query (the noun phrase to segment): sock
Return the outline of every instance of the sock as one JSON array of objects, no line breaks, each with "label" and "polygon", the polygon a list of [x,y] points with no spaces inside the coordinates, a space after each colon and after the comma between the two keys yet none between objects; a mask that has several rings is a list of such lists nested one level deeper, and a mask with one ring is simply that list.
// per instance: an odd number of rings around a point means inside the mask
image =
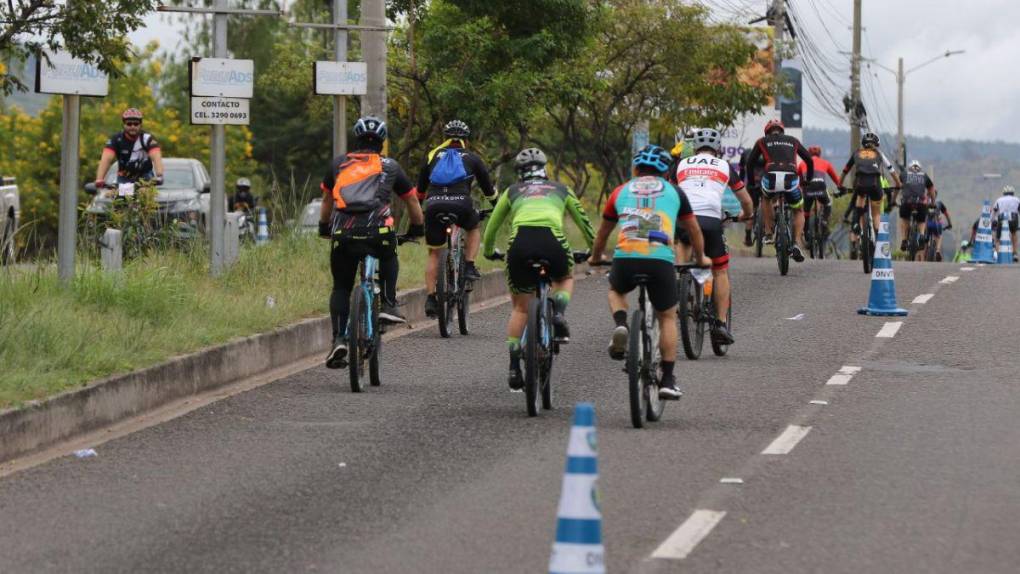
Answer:
[{"label": "sock", "polygon": [[750,238],[753,230],[745,228],[745,238]]},{"label": "sock", "polygon": [[626,326],[627,314],[626,310],[621,310],[613,313],[613,318],[617,326]]},{"label": "sock", "polygon": [[510,369],[519,369],[519,364],[521,353],[520,337],[507,337],[507,343],[510,359]]},{"label": "sock", "polygon": [[571,297],[570,293],[566,291],[558,291],[553,294],[553,304],[556,313],[561,315],[565,313],[565,310],[570,301]]},{"label": "sock", "polygon": [[663,378],[672,377],[673,373],[675,362],[673,361],[661,361],[660,365]]}]

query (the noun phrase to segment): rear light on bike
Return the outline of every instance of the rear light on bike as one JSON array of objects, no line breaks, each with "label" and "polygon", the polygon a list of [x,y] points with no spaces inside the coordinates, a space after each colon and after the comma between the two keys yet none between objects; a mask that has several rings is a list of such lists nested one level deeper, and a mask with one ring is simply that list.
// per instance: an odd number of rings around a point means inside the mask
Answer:
[{"label": "rear light on bike", "polygon": [[448,235],[452,233],[452,227],[447,227],[446,230],[446,232]]},{"label": "rear light on bike", "polygon": [[711,297],[713,290],[713,283],[712,279],[707,279],[704,284],[704,293],[706,297]]}]

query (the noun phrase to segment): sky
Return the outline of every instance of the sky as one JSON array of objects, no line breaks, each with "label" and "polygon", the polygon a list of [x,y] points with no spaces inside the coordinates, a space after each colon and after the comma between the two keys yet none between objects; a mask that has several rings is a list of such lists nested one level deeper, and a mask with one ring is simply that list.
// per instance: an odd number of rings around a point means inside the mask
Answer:
[{"label": "sky", "polygon": [[[908,134],[944,139],[1001,140],[1020,143],[1020,35],[1015,32],[1016,22],[1020,20],[1020,0],[956,0],[863,0],[864,56],[895,70],[898,58],[903,56],[906,70],[949,50],[965,50],[965,54],[944,58],[908,75],[905,85],[905,129]],[[852,0],[787,0],[824,59],[839,65],[843,74],[833,74],[833,93],[845,93],[849,86],[849,56],[839,53],[851,49]],[[881,133],[896,133],[896,83],[894,75],[873,65],[863,71],[863,94],[873,129],[876,125]],[[131,40],[140,44],[157,38],[163,47],[176,47],[186,17],[152,14],[146,20],[147,27],[132,33]],[[713,8],[714,19],[744,22],[764,11],[766,0],[698,0]],[[808,127],[845,128],[845,123],[822,112],[818,96],[806,88],[805,123]]]}]

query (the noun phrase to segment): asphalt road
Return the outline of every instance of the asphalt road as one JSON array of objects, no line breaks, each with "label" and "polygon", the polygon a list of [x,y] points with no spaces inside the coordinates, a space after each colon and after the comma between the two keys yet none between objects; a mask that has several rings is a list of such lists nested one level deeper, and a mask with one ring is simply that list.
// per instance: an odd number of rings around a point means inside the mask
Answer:
[{"label": "asphalt road", "polygon": [[[667,408],[663,421],[641,431],[630,428],[624,374],[605,354],[609,326],[603,276],[580,281],[569,313],[574,340],[556,362],[556,409],[529,420],[522,396],[505,389],[504,305],[476,314],[473,336],[441,340],[433,325],[386,345],[383,386],[353,396],[342,373],[315,368],[186,414],[166,423],[96,446],[96,458],[65,457],[0,479],[0,572],[328,572],[509,573],[545,571],[553,538],[571,410],[576,400],[595,402],[608,572],[1013,572],[1020,570],[1020,393],[1015,363],[1019,268],[978,268],[968,272],[949,264],[896,264],[899,303],[911,311],[891,338],[875,337],[892,319],[857,316],[870,282],[855,262],[807,262],[780,278],[773,260],[736,259],[734,265],[736,343],[729,356],[677,363],[687,395]],[[923,294],[934,294],[926,303],[910,303]]]}]

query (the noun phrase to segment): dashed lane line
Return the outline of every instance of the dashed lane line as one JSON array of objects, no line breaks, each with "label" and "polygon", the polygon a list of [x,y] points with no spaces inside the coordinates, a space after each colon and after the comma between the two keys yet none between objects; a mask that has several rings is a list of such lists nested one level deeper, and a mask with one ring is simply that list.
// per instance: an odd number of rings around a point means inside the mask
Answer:
[{"label": "dashed lane line", "polygon": [[914,299],[911,304],[924,304],[931,300],[934,296],[933,292],[928,294],[923,294],[916,297]]},{"label": "dashed lane line", "polygon": [[722,519],[726,515],[725,511],[700,509],[694,511],[689,518],[668,537],[652,554],[651,558],[681,560],[687,557],[696,547],[714,528]]},{"label": "dashed lane line", "polygon": [[939,282],[942,284],[948,284],[956,282],[959,278],[960,277],[955,275],[951,275],[944,278]]},{"label": "dashed lane line", "polygon": [[903,323],[902,321],[896,321],[894,322],[886,322],[884,325],[876,335],[876,338],[893,338],[901,327]]},{"label": "dashed lane line", "polygon": [[961,266],[960,271],[965,272],[973,271],[976,269],[973,267],[962,267]]},{"label": "dashed lane line", "polygon": [[810,431],[812,427],[806,426],[789,425],[771,444],[762,451],[762,455],[781,455],[788,454]]}]

